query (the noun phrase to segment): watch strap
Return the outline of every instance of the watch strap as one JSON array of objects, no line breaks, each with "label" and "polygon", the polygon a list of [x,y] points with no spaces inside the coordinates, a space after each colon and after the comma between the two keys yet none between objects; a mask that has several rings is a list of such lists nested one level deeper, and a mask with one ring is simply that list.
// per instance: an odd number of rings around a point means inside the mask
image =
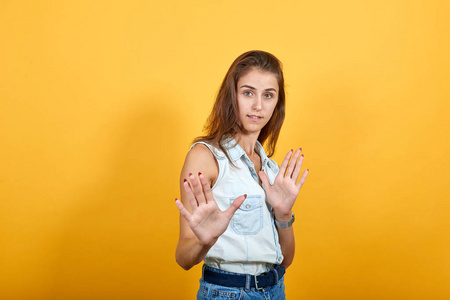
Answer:
[{"label": "watch strap", "polygon": [[294,212],[293,214],[292,212],[292,217],[289,221],[285,222],[281,222],[277,220],[274,218],[276,226],[279,228],[287,228],[291,227],[295,220]]}]

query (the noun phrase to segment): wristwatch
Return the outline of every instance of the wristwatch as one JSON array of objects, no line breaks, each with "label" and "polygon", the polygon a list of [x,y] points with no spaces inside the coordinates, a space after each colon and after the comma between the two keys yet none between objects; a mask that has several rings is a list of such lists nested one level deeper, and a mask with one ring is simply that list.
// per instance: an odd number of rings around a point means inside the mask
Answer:
[{"label": "wristwatch", "polygon": [[292,217],[289,221],[285,222],[281,222],[277,220],[274,218],[276,226],[279,228],[287,228],[291,227],[295,220],[294,212],[293,214],[292,212]]}]

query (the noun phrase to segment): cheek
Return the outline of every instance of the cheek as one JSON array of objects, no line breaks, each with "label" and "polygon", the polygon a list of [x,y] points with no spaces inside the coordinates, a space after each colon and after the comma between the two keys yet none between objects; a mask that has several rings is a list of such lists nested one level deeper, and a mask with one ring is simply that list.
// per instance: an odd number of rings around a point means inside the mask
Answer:
[{"label": "cheek", "polygon": [[237,117],[242,120],[244,114],[245,116],[246,109],[244,103],[238,99],[237,104]]},{"label": "cheek", "polygon": [[276,109],[277,103],[278,102],[274,102],[270,109],[271,109],[272,115]]},{"label": "cheek", "polygon": [[247,108],[247,106],[245,101],[239,101],[239,98],[237,104],[238,108],[238,113],[245,113],[245,112]]}]

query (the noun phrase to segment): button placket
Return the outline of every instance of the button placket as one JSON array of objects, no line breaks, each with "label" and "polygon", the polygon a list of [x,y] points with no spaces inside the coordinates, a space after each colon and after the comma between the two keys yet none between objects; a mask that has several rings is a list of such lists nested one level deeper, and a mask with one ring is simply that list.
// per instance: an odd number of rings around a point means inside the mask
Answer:
[{"label": "button placket", "polygon": [[259,179],[255,170],[253,162],[252,162],[245,154],[244,159],[249,169],[251,175],[255,181],[259,183]]}]

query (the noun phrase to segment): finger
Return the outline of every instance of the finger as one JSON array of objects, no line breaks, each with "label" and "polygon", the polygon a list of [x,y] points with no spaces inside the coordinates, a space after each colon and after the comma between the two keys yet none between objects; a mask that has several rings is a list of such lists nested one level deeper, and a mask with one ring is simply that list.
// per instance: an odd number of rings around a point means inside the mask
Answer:
[{"label": "finger", "polygon": [[286,176],[290,178],[292,178],[292,176],[294,171],[295,165],[296,167],[297,160],[301,152],[301,147],[294,152],[293,157],[292,157],[288,166],[288,168],[286,172]]},{"label": "finger", "polygon": [[269,184],[268,176],[266,175],[264,171],[260,171],[259,174],[259,176],[264,187],[266,188],[270,187],[270,182]]},{"label": "finger", "polygon": [[296,185],[298,188],[301,188],[305,181],[309,172],[309,169],[307,169],[303,174],[299,181]]},{"label": "finger", "polygon": [[198,205],[199,205],[193,193],[192,188],[189,182],[185,179],[183,185],[187,195],[189,203],[193,212],[197,209]]},{"label": "finger", "polygon": [[210,184],[209,182],[201,172],[199,172],[198,175],[200,182],[202,186],[203,192],[205,199],[206,203],[210,202],[215,201],[211,190]]},{"label": "finger", "polygon": [[284,177],[285,175],[286,169],[288,165],[290,158],[292,155],[293,150],[291,149],[286,155],[280,167],[280,169],[278,175]]},{"label": "finger", "polygon": [[189,222],[191,218],[191,216],[189,212],[187,211],[182,203],[179,199],[175,199],[175,203],[177,207],[180,212],[181,215]]},{"label": "finger", "polygon": [[296,183],[298,178],[298,177],[300,173],[302,164],[304,159],[304,155],[302,153],[296,163],[295,168],[292,174],[292,180],[293,178]]},{"label": "finger", "polygon": [[234,214],[239,208],[245,200],[247,196],[247,194],[243,194],[245,195],[240,196],[234,200],[230,207],[226,210],[224,212],[230,220]]},{"label": "finger", "polygon": [[191,173],[189,173],[189,180],[191,184],[195,198],[197,201],[199,206],[202,204],[206,203],[206,202],[202,188],[200,183],[198,179]]}]

